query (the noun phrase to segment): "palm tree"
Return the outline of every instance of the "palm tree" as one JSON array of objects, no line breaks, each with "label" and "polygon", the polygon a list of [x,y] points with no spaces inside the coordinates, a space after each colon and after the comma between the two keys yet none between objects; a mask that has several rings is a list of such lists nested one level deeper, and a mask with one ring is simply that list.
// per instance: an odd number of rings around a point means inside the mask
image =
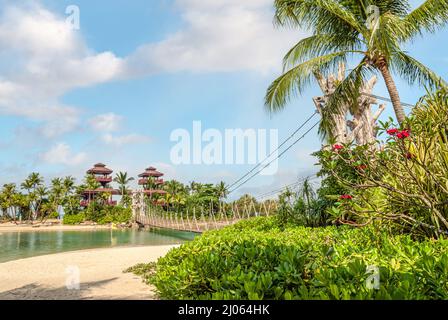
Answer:
[{"label": "palm tree", "polygon": [[62,184],[63,188],[65,192],[65,196],[66,196],[70,195],[73,191],[75,187],[75,178],[71,176],[67,176],[63,179]]},{"label": "palm tree", "polygon": [[42,191],[43,179],[39,173],[32,172],[27,178],[21,185],[22,189],[27,190],[27,198],[29,202],[29,205],[32,211],[32,217],[33,221],[36,218],[41,201]]},{"label": "palm tree", "polygon": [[311,183],[310,182],[309,178],[306,178],[303,182],[302,186],[300,188],[298,193],[298,197],[303,199],[305,201],[307,208],[310,208],[312,202],[315,198],[316,194]]},{"label": "palm tree", "polygon": [[[405,115],[392,74],[393,71],[411,84],[428,85],[447,85],[434,72],[403,51],[403,45],[426,31],[433,32],[438,28],[444,26],[448,20],[448,0],[428,0],[411,12],[408,0],[275,0],[276,13],[275,18],[278,24],[306,29],[313,34],[299,42],[284,57],[284,73],[271,84],[266,95],[266,107],[271,113],[283,109],[293,94],[301,94],[313,78],[316,73],[327,74],[336,69],[337,65],[357,56],[361,58],[359,64],[352,69],[344,80],[339,83],[334,93],[328,101],[325,112],[335,112],[342,104],[357,100],[361,86],[371,74],[379,72],[385,81],[398,122],[403,123]],[[371,14],[378,9],[377,16]]]},{"label": "palm tree", "polygon": [[0,204],[3,214],[10,216],[13,220],[15,222],[17,218],[17,214],[15,205],[14,200],[16,194],[18,193],[15,184],[11,183],[12,184],[5,184],[2,189],[1,191]]},{"label": "palm tree", "polygon": [[132,177],[128,177],[128,173],[126,172],[118,172],[113,180],[118,184],[119,184],[119,188],[122,198],[127,194],[127,186],[130,182],[134,180],[134,178]]},{"label": "palm tree", "polygon": [[215,186],[215,187],[219,196],[220,201],[221,200],[227,198],[228,194],[229,194],[229,190],[227,185],[222,181]]},{"label": "palm tree", "polygon": [[57,212],[58,212],[60,206],[64,201],[66,197],[66,189],[64,184],[64,180],[61,178],[55,178],[51,180],[51,187],[49,193],[49,198],[48,211],[50,211],[50,213]]},{"label": "palm tree", "polygon": [[145,185],[144,186],[145,190],[153,190],[157,188],[157,183],[155,178],[153,177],[148,177]]}]

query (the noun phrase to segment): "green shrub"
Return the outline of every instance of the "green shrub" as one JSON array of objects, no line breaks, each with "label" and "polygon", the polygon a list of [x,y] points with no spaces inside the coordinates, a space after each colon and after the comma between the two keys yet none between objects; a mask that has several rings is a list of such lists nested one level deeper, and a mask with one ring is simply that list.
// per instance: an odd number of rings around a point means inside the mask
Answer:
[{"label": "green shrub", "polygon": [[[211,231],[180,247],[173,249],[157,262],[153,275],[151,266],[141,266],[137,269],[156,287],[161,298],[166,299],[448,299],[448,240],[415,242],[408,236],[389,236],[371,228],[357,229],[346,227],[307,228],[303,227],[289,227],[281,232],[275,218],[255,218],[218,231]],[[379,268],[380,280],[379,290],[369,289],[366,282],[372,275],[366,272],[371,265]]]},{"label": "green shrub", "polygon": [[97,222],[102,219],[104,219],[106,215],[106,211],[104,209],[105,207],[106,206],[98,202],[93,201],[89,203],[88,207],[84,210],[86,220],[88,221]]},{"label": "green shrub", "polygon": [[279,223],[282,227],[288,224],[293,224],[298,226],[313,227],[322,227],[331,224],[330,217],[327,213],[326,202],[316,198],[316,194],[308,179],[305,179],[298,192],[293,192],[287,188],[279,197],[277,208],[275,212]]},{"label": "green shrub", "polygon": [[85,217],[84,213],[81,213],[77,214],[65,214],[63,217],[63,224],[70,225],[74,225],[79,224],[85,221]]},{"label": "green shrub", "polygon": [[126,208],[119,206],[109,206],[104,208],[103,209],[103,216],[96,221],[100,224],[115,223],[126,223],[130,221],[132,217],[132,213],[131,208]]},{"label": "green shrub", "polygon": [[328,173],[341,184],[349,187],[353,201],[343,201],[338,204],[343,206],[334,212],[340,221],[350,223],[367,223],[379,220],[383,223],[392,222],[395,229],[422,236],[437,237],[448,234],[448,93],[448,89],[441,89],[434,93],[428,94],[414,110],[401,128],[394,128],[392,121],[382,124],[381,133],[386,134],[386,140],[380,148],[372,148],[368,146],[345,146],[340,150],[325,150],[319,153],[321,163]]}]

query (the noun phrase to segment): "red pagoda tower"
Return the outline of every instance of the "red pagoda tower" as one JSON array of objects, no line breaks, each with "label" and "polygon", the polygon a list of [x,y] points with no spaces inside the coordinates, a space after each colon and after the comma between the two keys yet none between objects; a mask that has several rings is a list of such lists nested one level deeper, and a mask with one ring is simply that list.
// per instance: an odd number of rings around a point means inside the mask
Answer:
[{"label": "red pagoda tower", "polygon": [[110,199],[108,200],[107,204],[111,205],[115,205],[118,203],[115,201],[113,201],[112,196],[119,194],[118,190],[111,188],[109,184],[114,180],[111,175],[114,171],[108,168],[107,168],[105,164],[97,163],[94,167],[88,170],[86,174],[93,175],[95,179],[101,186],[101,187],[94,190],[85,190],[83,195],[84,199],[81,202],[81,206],[89,206],[90,201],[94,200],[97,194],[104,193],[110,193],[111,195]]},{"label": "red pagoda tower", "polygon": [[[146,171],[138,175],[139,178],[138,183],[139,185],[143,186],[143,192],[147,195],[151,197],[155,194],[162,195],[166,194],[167,192],[163,190],[161,190],[161,186],[162,186],[164,182],[161,178],[164,174],[158,171],[157,170],[157,169],[153,167],[150,167],[144,170]],[[151,179],[152,181],[153,179],[153,184],[151,187],[149,183]]]}]

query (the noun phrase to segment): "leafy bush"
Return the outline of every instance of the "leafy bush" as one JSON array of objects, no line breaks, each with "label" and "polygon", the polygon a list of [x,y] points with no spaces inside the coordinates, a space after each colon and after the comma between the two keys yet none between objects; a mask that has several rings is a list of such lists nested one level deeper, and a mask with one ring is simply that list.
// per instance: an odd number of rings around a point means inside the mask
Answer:
[{"label": "leafy bush", "polygon": [[102,219],[106,217],[106,212],[104,209],[106,206],[98,202],[94,201],[92,201],[84,211],[85,213],[85,217],[87,221],[97,222]]},{"label": "leafy bush", "polygon": [[81,213],[77,214],[65,214],[63,222],[65,224],[78,224],[82,222],[87,221],[95,222],[99,224],[118,223],[126,223],[130,221],[132,217],[132,212],[130,208],[126,208],[119,206],[114,206],[104,205],[97,203],[91,203],[88,208]]},{"label": "leafy bush", "polygon": [[[371,228],[356,229],[345,226],[320,228],[289,227],[282,231],[278,228],[277,219],[272,218],[255,218],[218,231],[209,232],[178,248],[173,249],[164,257],[158,260],[155,270],[151,265],[140,265],[137,270],[148,279],[157,289],[161,298],[166,299],[448,299],[448,240],[415,242],[408,236],[389,236]],[[371,265],[379,268],[380,284],[378,290],[369,288],[366,282],[373,275],[366,272]]]},{"label": "leafy bush", "polygon": [[[341,216],[340,220],[356,220],[366,223],[376,220],[389,221],[410,233],[438,237],[442,234],[448,234],[448,92],[445,88],[437,92],[429,94],[414,110],[411,116],[401,128],[394,128],[392,123],[383,123],[382,131],[386,133],[388,137],[385,144],[378,149],[367,146],[356,147],[344,146],[342,150],[327,150],[321,153],[321,163],[337,182],[351,188],[354,201],[342,203],[344,210],[335,213],[345,214],[348,212],[357,216]],[[350,170],[357,173],[355,177],[346,175]]]},{"label": "leafy bush", "polygon": [[279,198],[276,212],[276,216],[280,225],[284,226],[290,223],[297,225],[309,227],[319,227],[329,225],[329,216],[326,211],[325,204],[320,199],[316,199],[316,194],[311,184],[307,178],[303,183],[298,192],[293,193],[288,189],[278,196]]},{"label": "leafy bush", "polygon": [[108,206],[104,208],[103,208],[102,212],[103,216],[99,219],[96,221],[100,224],[115,223],[126,223],[130,221],[132,217],[132,212],[130,208],[126,208],[119,206]]},{"label": "leafy bush", "polygon": [[77,214],[65,214],[63,217],[63,224],[70,225],[74,225],[79,224],[85,221],[85,217],[84,213],[81,213]]}]

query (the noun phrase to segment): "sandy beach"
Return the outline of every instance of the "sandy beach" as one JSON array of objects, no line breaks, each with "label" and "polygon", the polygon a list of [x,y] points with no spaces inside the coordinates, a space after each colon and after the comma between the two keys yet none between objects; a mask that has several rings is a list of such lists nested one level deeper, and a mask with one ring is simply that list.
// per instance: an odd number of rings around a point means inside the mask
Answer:
[{"label": "sandy beach", "polygon": [[[125,247],[117,248],[97,249],[60,253],[17,260],[4,263],[0,263],[0,299],[9,299],[34,300],[38,299],[49,300],[67,299],[71,300],[78,299],[132,299],[145,300],[156,299],[151,287],[143,283],[140,277],[127,273],[122,273],[125,269],[138,263],[145,263],[156,260],[167,253],[174,245],[163,246]],[[80,282],[79,289],[68,289],[67,284],[73,284],[72,279],[77,279],[78,269]]]}]

